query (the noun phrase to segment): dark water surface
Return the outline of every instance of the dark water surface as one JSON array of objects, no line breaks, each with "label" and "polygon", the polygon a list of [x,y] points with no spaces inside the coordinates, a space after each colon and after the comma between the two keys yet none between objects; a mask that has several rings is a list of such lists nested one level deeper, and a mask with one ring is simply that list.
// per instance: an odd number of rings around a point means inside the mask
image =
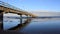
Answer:
[{"label": "dark water surface", "polygon": [[[32,19],[32,21],[31,22],[27,24],[23,27],[20,29],[18,29],[18,31],[26,34],[37,34],[50,33],[55,33],[55,34],[60,32],[60,18],[44,18],[46,19],[37,18],[39,19],[35,18],[37,19]],[[8,19],[10,20],[6,19],[4,21],[4,30],[8,29],[17,25],[18,24],[20,24],[20,20],[19,19]],[[10,21],[12,20],[12,22]],[[23,21],[24,23],[24,20]]]}]

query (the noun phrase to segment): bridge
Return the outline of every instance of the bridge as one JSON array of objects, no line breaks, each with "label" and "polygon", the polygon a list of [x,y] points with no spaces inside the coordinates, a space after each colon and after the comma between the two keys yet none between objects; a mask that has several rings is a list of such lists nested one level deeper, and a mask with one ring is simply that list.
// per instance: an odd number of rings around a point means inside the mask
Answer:
[{"label": "bridge", "polygon": [[22,15],[26,15],[28,18],[28,16],[33,17],[35,17],[35,15],[31,13],[28,12],[16,7],[4,2],[0,1],[0,20],[2,20],[1,24],[2,23],[1,25],[3,26],[3,14],[12,13],[20,15],[20,22],[22,25]]}]

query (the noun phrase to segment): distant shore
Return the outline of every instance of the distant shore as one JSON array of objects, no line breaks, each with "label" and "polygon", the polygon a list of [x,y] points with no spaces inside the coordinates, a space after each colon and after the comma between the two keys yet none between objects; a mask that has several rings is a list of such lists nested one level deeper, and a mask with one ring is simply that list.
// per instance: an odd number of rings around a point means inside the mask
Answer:
[{"label": "distant shore", "polygon": [[[21,17],[24,18],[60,18],[60,16],[43,16],[41,17]],[[3,18],[11,18],[16,19],[20,19],[20,17],[16,17],[6,16]]]}]

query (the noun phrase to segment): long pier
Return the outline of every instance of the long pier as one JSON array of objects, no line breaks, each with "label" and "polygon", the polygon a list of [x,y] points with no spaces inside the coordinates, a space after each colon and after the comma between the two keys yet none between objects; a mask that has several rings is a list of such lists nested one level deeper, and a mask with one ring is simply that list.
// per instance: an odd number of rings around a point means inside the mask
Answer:
[{"label": "long pier", "polygon": [[20,15],[20,22],[22,25],[22,15],[26,15],[28,19],[28,16],[33,17],[35,17],[35,15],[31,13],[28,12],[16,7],[4,2],[0,1],[0,18],[2,19],[0,19],[2,22],[1,23],[2,27],[1,27],[3,30],[3,14],[10,13],[12,13]]}]

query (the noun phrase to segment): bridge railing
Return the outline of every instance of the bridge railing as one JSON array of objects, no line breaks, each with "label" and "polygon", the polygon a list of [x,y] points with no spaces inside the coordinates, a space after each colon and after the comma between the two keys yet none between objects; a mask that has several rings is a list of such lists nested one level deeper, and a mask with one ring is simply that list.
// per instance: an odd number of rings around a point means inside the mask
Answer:
[{"label": "bridge railing", "polygon": [[24,11],[21,9],[16,7],[4,2],[0,1],[0,6],[2,6],[10,8],[17,10]]}]

